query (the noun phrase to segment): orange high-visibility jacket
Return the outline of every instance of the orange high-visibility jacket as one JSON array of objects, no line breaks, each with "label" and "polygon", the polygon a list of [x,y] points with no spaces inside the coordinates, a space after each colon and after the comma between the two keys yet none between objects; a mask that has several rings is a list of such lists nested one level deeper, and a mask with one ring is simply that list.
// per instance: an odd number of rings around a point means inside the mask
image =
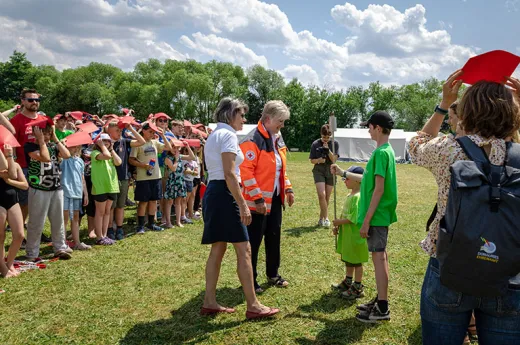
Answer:
[{"label": "orange high-visibility jacket", "polygon": [[274,150],[277,150],[282,161],[282,169],[280,173],[279,191],[283,206],[285,199],[285,194],[292,191],[292,186],[286,174],[286,156],[287,148],[281,137],[277,138],[274,146],[273,140],[261,122],[259,122],[257,128],[241,140],[240,147],[244,155],[244,161],[240,166],[241,179],[243,185],[242,192],[248,206],[251,211],[256,211],[256,204],[265,202],[268,214],[270,213],[272,204],[276,173],[276,159]]}]

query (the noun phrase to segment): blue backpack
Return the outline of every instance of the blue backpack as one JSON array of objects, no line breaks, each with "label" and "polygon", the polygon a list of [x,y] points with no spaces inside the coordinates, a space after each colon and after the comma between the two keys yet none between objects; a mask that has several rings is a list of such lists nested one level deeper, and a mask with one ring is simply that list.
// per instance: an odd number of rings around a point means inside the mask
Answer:
[{"label": "blue backpack", "polygon": [[440,266],[440,279],[442,284],[453,290],[477,297],[492,297],[505,295],[510,281],[520,272],[520,144],[507,143],[507,151],[504,165],[500,166],[491,164],[484,150],[471,141],[468,137],[460,137],[457,141],[471,161],[457,161],[451,167],[451,182],[446,213],[440,224],[440,228],[437,244],[437,256]]}]

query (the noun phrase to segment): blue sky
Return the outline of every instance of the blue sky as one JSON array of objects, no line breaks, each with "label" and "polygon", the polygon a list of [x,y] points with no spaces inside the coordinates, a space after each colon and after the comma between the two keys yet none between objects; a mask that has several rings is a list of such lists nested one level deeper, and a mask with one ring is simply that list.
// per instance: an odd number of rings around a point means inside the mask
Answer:
[{"label": "blue sky", "polygon": [[444,78],[465,63],[470,56],[500,48],[520,55],[520,42],[517,37],[520,30],[520,0],[443,0],[333,1],[329,0],[311,1],[278,0],[269,2],[256,0],[62,0],[37,1],[26,0],[1,0],[0,5],[0,61],[6,60],[14,49],[27,53],[30,60],[38,64],[50,64],[62,69],[84,65],[96,61],[112,64],[129,71],[136,63],[150,58],[167,59],[194,59],[204,62],[213,59],[239,64],[245,68],[258,64],[278,71],[288,80],[296,76],[305,84],[314,84],[337,89],[378,80],[385,84],[404,84],[419,81],[431,77]]}]

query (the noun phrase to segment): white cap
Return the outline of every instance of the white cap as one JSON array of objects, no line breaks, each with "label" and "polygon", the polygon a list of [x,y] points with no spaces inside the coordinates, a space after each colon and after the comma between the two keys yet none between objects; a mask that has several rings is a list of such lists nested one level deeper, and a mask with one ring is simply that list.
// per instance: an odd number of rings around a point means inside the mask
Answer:
[{"label": "white cap", "polygon": [[114,142],[114,140],[112,140],[110,136],[106,133],[102,133],[102,135],[101,133],[96,141],[99,140],[111,140],[109,141]]}]

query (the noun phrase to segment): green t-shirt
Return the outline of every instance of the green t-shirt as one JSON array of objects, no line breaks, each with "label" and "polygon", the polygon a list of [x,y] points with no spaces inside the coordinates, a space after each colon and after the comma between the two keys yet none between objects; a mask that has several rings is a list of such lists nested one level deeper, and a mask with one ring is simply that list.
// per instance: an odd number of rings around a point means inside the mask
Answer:
[{"label": "green t-shirt", "polygon": [[55,133],[57,138],[61,141],[62,140],[68,136],[75,133],[71,130],[67,130],[61,131],[57,129],[55,129]]},{"label": "green t-shirt", "polygon": [[361,185],[361,191],[357,223],[362,225],[370,204],[375,187],[375,181],[376,175],[384,177],[384,192],[370,223],[371,226],[388,226],[397,221],[396,209],[398,200],[395,160],[395,154],[391,145],[386,143],[374,150],[366,166]]},{"label": "green t-shirt", "polygon": [[[356,224],[345,224],[340,227],[338,235],[337,247],[336,252],[341,255],[342,260],[349,263],[356,264],[368,262],[368,248],[366,239],[362,238],[360,235],[360,226]],[[348,196],[345,202],[341,216],[342,219],[347,219],[353,222],[357,222],[358,214],[358,205],[360,197],[360,193],[356,193]]]},{"label": "green t-shirt", "polygon": [[112,159],[108,160],[97,160],[96,158],[101,152],[97,150],[93,150],[91,154],[91,169],[92,191],[92,195],[98,195],[112,193],[119,193],[119,185],[117,171]]}]

